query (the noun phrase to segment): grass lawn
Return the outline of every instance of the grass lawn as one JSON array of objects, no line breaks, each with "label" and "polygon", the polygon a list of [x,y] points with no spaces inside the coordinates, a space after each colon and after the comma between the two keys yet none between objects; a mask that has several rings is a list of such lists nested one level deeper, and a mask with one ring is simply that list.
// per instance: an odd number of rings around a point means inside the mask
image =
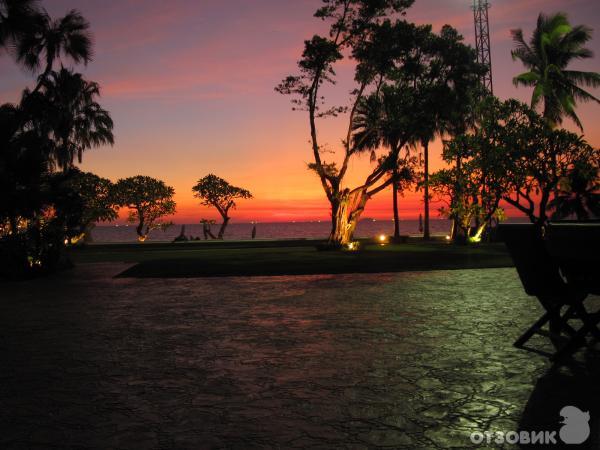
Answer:
[{"label": "grass lawn", "polygon": [[70,249],[70,256],[75,263],[98,262],[126,262],[139,263],[119,275],[123,277],[143,277],[161,278],[219,276],[241,276],[363,273],[510,267],[512,262],[503,244],[484,244],[476,246],[458,246],[439,241],[425,242],[416,239],[406,244],[392,244],[384,246],[364,242],[360,251],[354,252],[328,251],[318,251],[315,246],[318,241],[307,240],[287,241],[243,241],[170,243],[116,244],[93,245]]}]

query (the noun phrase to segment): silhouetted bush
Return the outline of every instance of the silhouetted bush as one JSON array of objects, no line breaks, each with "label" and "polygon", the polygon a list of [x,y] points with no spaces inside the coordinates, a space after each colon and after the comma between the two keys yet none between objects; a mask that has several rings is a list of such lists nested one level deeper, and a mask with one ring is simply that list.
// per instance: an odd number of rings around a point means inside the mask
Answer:
[{"label": "silhouetted bush", "polygon": [[49,274],[61,269],[71,268],[72,264],[64,254],[64,229],[56,224],[51,223],[41,227],[28,227],[25,231],[12,234],[0,239],[0,277],[11,280],[27,279]]}]

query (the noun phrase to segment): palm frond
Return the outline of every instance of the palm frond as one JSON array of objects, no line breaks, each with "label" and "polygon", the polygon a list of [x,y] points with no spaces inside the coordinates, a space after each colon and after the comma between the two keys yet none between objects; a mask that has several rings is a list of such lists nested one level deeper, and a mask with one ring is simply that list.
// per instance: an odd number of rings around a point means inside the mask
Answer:
[{"label": "palm frond", "polygon": [[93,45],[91,35],[89,31],[90,23],[83,17],[79,11],[75,10],[71,10],[65,16],[60,19],[56,25],[56,33],[61,37],[62,43],[61,50],[76,63],[82,63],[86,64],[92,59],[92,49]]},{"label": "palm frond", "polygon": [[522,85],[532,87],[538,84],[541,80],[541,76],[535,72],[531,71],[520,74],[513,78],[513,84],[516,86]]},{"label": "palm frond", "polygon": [[570,92],[572,97],[573,97],[577,100],[585,102],[593,101],[599,103],[600,103],[600,99],[597,98],[588,92],[584,90],[575,84],[573,83],[569,83]]},{"label": "palm frond", "polygon": [[600,73],[596,72],[589,72],[569,70],[562,71],[562,75],[570,82],[577,85],[583,84],[584,86],[595,88],[600,87]]},{"label": "palm frond", "polygon": [[583,126],[579,118],[575,112],[574,107],[575,106],[574,102],[571,97],[570,101],[563,101],[563,114],[565,115],[573,121],[582,132],[583,132]]},{"label": "palm frond", "polygon": [[526,67],[532,67],[537,65],[538,59],[536,55],[532,50],[527,44],[524,39],[522,29],[514,29],[510,31],[515,47],[511,52],[513,60],[520,59]]},{"label": "palm frond", "polygon": [[560,46],[566,50],[579,48],[592,39],[593,30],[589,27],[584,25],[579,25],[574,27],[563,36]]}]

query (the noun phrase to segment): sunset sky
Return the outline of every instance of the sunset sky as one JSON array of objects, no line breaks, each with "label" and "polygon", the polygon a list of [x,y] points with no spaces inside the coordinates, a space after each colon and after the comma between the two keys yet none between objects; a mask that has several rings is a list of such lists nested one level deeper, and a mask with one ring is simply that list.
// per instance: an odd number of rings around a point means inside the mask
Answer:
[{"label": "sunset sky", "polygon": [[[280,221],[328,218],[328,206],[316,177],[305,168],[311,159],[306,113],[291,111],[289,99],[274,92],[274,86],[285,76],[296,71],[296,63],[301,53],[304,39],[326,30],[326,25],[311,16],[321,3],[317,0],[43,0],[42,4],[55,18],[76,7],[91,23],[95,41],[94,61],[86,68],[81,68],[88,78],[102,84],[102,105],[110,111],[115,122],[116,146],[90,150],[85,154],[82,168],[113,180],[139,174],[157,177],[176,188],[178,211],[175,222],[194,223],[202,217],[217,218],[217,214],[199,206],[190,190],[197,180],[210,172],[253,192],[255,200],[240,202],[233,221]],[[523,71],[522,64],[511,60],[510,28],[523,28],[528,38],[540,12],[566,11],[573,23],[594,26],[600,22],[600,6],[596,0],[492,0],[491,21],[493,70],[495,94],[502,98],[515,97],[528,102],[530,90],[512,87],[512,77]],[[406,17],[417,23],[432,23],[436,32],[447,23],[457,28],[469,44],[474,44],[471,0],[417,0]],[[0,55],[0,102],[16,101],[23,87],[33,85],[33,77],[19,69],[7,55]],[[600,145],[600,106],[584,103],[578,110],[588,141],[596,146]],[[384,192],[370,202],[364,216],[391,219],[391,192]],[[412,192],[401,199],[401,217],[417,218],[421,205],[421,198]],[[342,133],[338,123],[331,122],[322,130],[321,137],[333,149],[338,148]],[[347,67],[340,70],[342,81],[330,94],[338,101],[348,97],[350,73]],[[353,163],[351,181],[358,179],[370,165],[367,157]],[[578,69],[600,71],[598,58],[574,65]],[[440,144],[432,145],[432,171],[440,167]],[[600,54],[600,36],[596,35],[589,46],[596,54]]]}]

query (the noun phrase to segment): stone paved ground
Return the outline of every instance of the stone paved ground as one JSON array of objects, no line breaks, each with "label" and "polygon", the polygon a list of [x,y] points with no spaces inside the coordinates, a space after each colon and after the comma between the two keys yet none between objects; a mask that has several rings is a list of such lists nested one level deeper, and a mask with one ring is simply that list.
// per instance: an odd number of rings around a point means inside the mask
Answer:
[{"label": "stone paved ground", "polygon": [[0,286],[0,448],[360,448],[384,447],[414,449],[473,447],[468,437],[472,431],[513,430],[523,427],[557,427],[558,410],[567,403],[591,409],[592,432],[587,449],[600,444],[600,375],[595,352],[580,356],[585,365],[551,369],[545,358],[512,348],[511,342],[540,312],[536,302],[524,295],[514,269],[496,269],[386,274],[242,278],[170,279],[112,279],[124,266],[86,265],[54,278]]}]

